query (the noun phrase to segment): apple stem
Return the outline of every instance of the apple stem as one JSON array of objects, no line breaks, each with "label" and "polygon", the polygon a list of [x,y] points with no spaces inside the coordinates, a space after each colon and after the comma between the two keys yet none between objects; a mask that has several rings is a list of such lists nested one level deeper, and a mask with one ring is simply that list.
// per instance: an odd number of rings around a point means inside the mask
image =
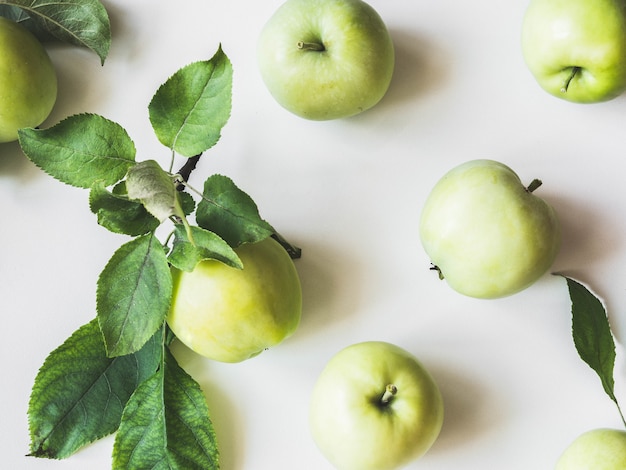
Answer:
[{"label": "apple stem", "polygon": [[571,72],[567,79],[565,81],[561,90],[562,93],[566,93],[568,90],[570,83],[573,79],[578,73],[581,69],[582,68],[578,66],[574,66],[573,68],[572,66]]},{"label": "apple stem", "polygon": [[320,52],[326,50],[325,46],[321,43],[317,42],[309,42],[299,41],[297,44],[298,49],[308,51],[316,51]]},{"label": "apple stem", "polygon": [[525,189],[530,193],[532,193],[533,192],[542,185],[542,181],[538,179],[533,179],[535,180],[532,180],[528,187]]},{"label": "apple stem", "polygon": [[391,400],[397,393],[398,390],[396,386],[392,384],[388,384],[385,389],[385,391],[382,396],[380,400],[383,405],[387,405]]}]

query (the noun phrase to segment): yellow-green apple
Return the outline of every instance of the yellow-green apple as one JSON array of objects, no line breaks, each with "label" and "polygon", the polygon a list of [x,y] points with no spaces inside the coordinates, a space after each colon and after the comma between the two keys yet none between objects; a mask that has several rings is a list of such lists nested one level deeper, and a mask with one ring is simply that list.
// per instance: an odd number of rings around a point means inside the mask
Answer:
[{"label": "yellow-green apple", "polygon": [[173,268],[174,289],[172,302],[167,319],[168,325],[179,340],[198,354],[222,362],[240,362],[255,356],[264,350],[281,342],[295,331],[300,321],[302,306],[302,295],[299,277],[292,259],[281,245],[271,237],[257,243],[240,245],[235,251],[242,261],[243,269],[234,268],[215,260],[202,260],[190,273]]},{"label": "yellow-green apple", "polygon": [[584,433],[574,440],[559,458],[556,466],[556,470],[622,470],[626,469],[626,431],[622,430],[601,428],[592,430]]},{"label": "yellow-green apple", "polygon": [[523,55],[529,69],[541,87],[553,95],[573,102],[588,103],[607,101],[621,94],[626,88],[626,2],[622,0],[531,0],[524,17],[522,29],[522,45]]},{"label": "yellow-green apple", "polygon": [[410,353],[397,345],[380,341],[366,341],[346,347],[333,356],[323,369],[315,384],[310,401],[309,416],[310,429],[314,441],[327,460],[340,470],[390,470],[398,468],[424,455],[436,440],[442,427],[444,408],[442,396],[434,379],[422,364]]},{"label": "yellow-green apple", "polygon": [[452,169],[438,181],[425,201],[420,218],[420,237],[424,250],[439,273],[453,289],[468,296],[479,298],[496,298],[511,295],[528,287],[539,279],[552,265],[558,253],[560,245],[560,227],[555,210],[547,203],[532,193],[540,183],[537,179],[527,187],[523,185],[516,173],[509,167],[499,162],[485,159],[468,161]]},{"label": "yellow-green apple", "polygon": [[385,94],[391,82],[395,61],[394,46],[388,30],[380,15],[368,4],[360,0],[288,0],[282,4],[265,25],[260,35],[257,47],[260,73],[269,91],[280,105],[297,115],[312,120],[328,120],[351,116],[367,110],[379,102]]},{"label": "yellow-green apple", "polygon": [[24,27],[4,17],[0,17],[0,143],[9,142],[17,140],[18,130],[25,127],[35,127],[39,125],[48,117],[54,106],[57,96],[57,76],[53,65],[45,49],[36,37]]}]

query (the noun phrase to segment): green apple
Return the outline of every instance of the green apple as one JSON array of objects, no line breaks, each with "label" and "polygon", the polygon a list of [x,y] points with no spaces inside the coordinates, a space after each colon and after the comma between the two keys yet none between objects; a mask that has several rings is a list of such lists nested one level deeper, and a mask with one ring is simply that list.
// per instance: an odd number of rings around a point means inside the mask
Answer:
[{"label": "green apple", "polygon": [[346,347],[333,356],[323,369],[314,387],[310,401],[309,422],[313,439],[323,455],[339,470],[391,470],[402,466],[424,455],[436,440],[442,427],[444,406],[440,391],[432,376],[413,355],[396,345],[379,341],[366,341]]},{"label": "green apple", "polygon": [[524,17],[522,29],[522,50],[527,66],[542,88],[553,95],[573,102],[590,103],[610,100],[621,94],[626,88],[626,2],[622,0],[531,0]]},{"label": "green apple", "polygon": [[257,47],[260,73],[269,91],[280,105],[297,115],[312,120],[328,120],[351,116],[367,110],[379,102],[386,93],[392,77],[395,59],[394,48],[388,29],[378,13],[368,4],[360,0],[286,0],[268,21],[261,32]]},{"label": "green apple", "polygon": [[626,431],[613,429],[594,429],[583,434],[573,441],[571,445],[565,450],[559,459],[556,466],[556,470],[622,470],[626,469]]},{"label": "green apple", "polygon": [[528,287],[540,278],[554,262],[560,246],[560,228],[556,214],[553,208],[532,192],[540,182],[536,179],[527,189],[514,171],[504,164],[491,160],[472,160],[453,168],[438,181],[427,198],[420,219],[420,238],[425,251],[440,274],[454,290],[471,297],[482,298],[496,298],[511,295]]},{"label": "green apple", "polygon": [[302,297],[300,281],[294,263],[284,248],[271,237],[253,244],[245,244],[235,249],[243,264],[243,269],[230,267],[216,260],[201,261],[191,273],[173,269],[174,291],[167,323],[178,339],[188,347],[199,354],[217,361],[233,363],[244,361],[281,342],[295,331],[300,321],[302,306]]},{"label": "green apple", "polygon": [[35,127],[39,125],[48,117],[54,106],[57,95],[57,76],[52,63],[45,49],[36,37],[22,26],[4,17],[0,17],[0,143],[9,142],[17,140],[17,130],[26,127]]}]

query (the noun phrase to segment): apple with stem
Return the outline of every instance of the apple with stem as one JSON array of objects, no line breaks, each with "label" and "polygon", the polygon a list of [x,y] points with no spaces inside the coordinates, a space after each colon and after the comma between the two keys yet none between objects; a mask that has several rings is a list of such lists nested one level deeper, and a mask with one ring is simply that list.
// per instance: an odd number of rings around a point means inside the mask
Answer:
[{"label": "apple with stem", "polygon": [[323,369],[314,387],[310,401],[309,422],[313,439],[324,456],[339,470],[390,470],[398,468],[424,455],[436,440],[442,427],[444,410],[442,396],[433,378],[421,363],[411,354],[397,345],[380,341],[366,341],[346,347],[333,356]]},{"label": "apple with stem", "polygon": [[452,169],[439,180],[430,193],[423,207],[420,219],[420,238],[424,249],[439,274],[455,290],[465,295],[478,298],[496,298],[511,295],[528,287],[539,279],[554,262],[560,248],[560,228],[556,213],[552,207],[533,193],[542,182],[534,180],[528,187],[524,186],[515,172],[507,166],[499,162],[484,159],[468,161]]},{"label": "apple with stem", "polygon": [[556,466],[556,470],[622,470],[626,469],[626,431],[622,430],[604,428],[600,428],[585,432],[573,441],[560,457]]},{"label": "apple with stem", "polygon": [[38,126],[48,117],[54,106],[57,96],[57,76],[53,65],[46,51],[38,39],[27,29],[15,22],[0,16],[0,144],[17,140],[19,129]]},{"label": "apple with stem", "polygon": [[191,273],[172,268],[174,284],[173,298],[167,320],[168,325],[179,340],[191,349],[201,355],[217,361],[233,363],[243,361],[259,354],[266,349],[280,343],[295,331],[300,321],[302,306],[302,295],[300,282],[294,263],[284,248],[271,237],[258,242],[239,246],[235,251],[242,262],[243,269],[234,268],[216,260],[202,260]]},{"label": "apple with stem", "polygon": [[368,4],[360,0],[287,0],[266,23],[260,35],[257,47],[260,73],[269,91],[279,104],[296,115],[313,120],[328,120],[347,117],[363,112],[378,103],[386,93],[392,78],[395,60],[394,47],[388,29],[378,13]]},{"label": "apple with stem", "polygon": [[606,101],[614,98],[623,93],[626,88],[626,7],[625,0],[531,0],[524,17],[521,37],[523,55],[529,69],[541,87],[552,95],[572,102],[589,103]]}]

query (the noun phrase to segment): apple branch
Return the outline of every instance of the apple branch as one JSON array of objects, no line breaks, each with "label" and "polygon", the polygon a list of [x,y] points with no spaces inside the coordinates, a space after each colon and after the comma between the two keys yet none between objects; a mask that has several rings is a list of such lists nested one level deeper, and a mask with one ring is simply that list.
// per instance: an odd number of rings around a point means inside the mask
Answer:
[{"label": "apple branch", "polygon": [[[188,158],[184,165],[180,169],[177,173],[181,178],[183,182],[187,182],[191,174],[196,167],[199,160],[202,155],[201,153],[190,158]],[[182,183],[177,186],[177,191],[182,191],[184,188],[184,184]]]}]

